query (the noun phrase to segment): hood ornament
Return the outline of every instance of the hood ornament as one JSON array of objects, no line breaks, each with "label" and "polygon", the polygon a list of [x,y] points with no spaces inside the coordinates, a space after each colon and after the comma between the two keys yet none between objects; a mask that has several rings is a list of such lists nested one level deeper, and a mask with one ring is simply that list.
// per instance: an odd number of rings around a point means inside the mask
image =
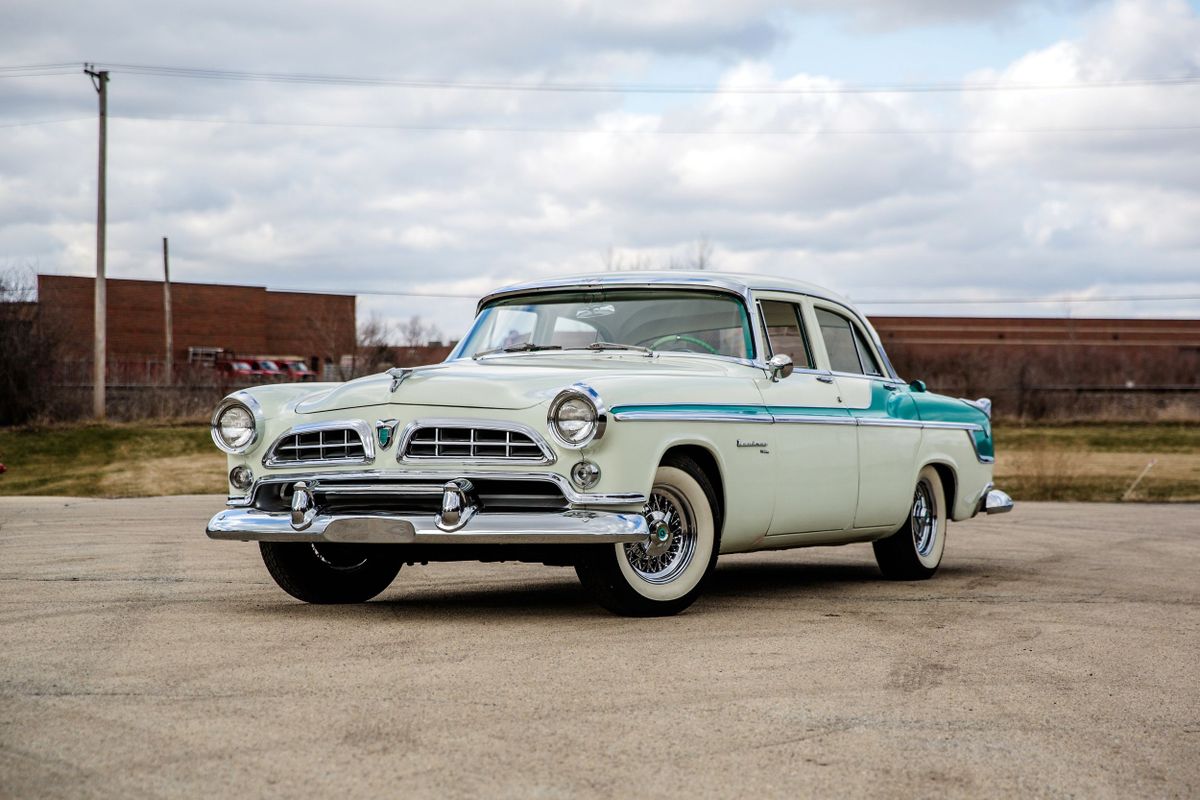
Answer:
[{"label": "hood ornament", "polygon": [[395,392],[405,380],[413,374],[414,368],[404,368],[394,367],[387,370],[386,374],[392,378],[390,389],[391,394]]},{"label": "hood ornament", "polygon": [[378,420],[375,423],[375,429],[380,448],[386,450],[393,441],[398,420],[394,419]]}]

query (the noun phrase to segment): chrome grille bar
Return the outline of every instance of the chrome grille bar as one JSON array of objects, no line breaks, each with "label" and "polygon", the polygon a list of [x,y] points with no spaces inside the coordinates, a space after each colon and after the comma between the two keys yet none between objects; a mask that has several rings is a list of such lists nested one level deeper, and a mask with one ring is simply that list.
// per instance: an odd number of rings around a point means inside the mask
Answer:
[{"label": "chrome grille bar", "polygon": [[329,464],[364,464],[374,461],[374,444],[367,423],[358,420],[340,421],[334,420],[295,426],[276,439],[264,458],[264,466],[270,467]]},{"label": "chrome grille bar", "polygon": [[482,420],[421,420],[410,424],[402,434],[398,457],[403,461],[448,460],[481,463],[514,463],[547,464],[554,462],[555,456],[542,437],[529,427],[514,422]]}]

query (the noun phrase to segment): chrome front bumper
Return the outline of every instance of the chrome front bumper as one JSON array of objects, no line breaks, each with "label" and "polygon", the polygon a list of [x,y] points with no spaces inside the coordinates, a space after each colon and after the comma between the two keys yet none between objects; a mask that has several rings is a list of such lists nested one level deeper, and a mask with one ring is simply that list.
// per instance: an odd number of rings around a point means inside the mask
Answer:
[{"label": "chrome front bumper", "polygon": [[630,543],[647,540],[648,530],[645,518],[638,514],[609,512],[571,511],[548,513],[478,513],[454,531],[444,530],[433,516],[391,515],[314,515],[306,527],[297,530],[289,512],[266,512],[255,509],[235,508],[217,513],[208,524],[207,535],[214,539],[250,541],[284,541],[401,544],[439,543],[482,544],[533,544]]}]

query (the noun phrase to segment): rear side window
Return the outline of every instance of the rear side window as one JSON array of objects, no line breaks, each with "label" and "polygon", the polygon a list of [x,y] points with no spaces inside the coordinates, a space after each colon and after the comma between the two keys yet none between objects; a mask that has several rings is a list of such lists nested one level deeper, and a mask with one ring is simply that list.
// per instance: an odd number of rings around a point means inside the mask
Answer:
[{"label": "rear side window", "polygon": [[883,372],[858,328],[848,318],[823,308],[816,308],[816,314],[830,362],[832,371],[875,376],[882,376]]},{"label": "rear side window", "polygon": [[794,304],[780,301],[765,300],[760,303],[764,328],[767,333],[771,354],[786,354],[791,358],[796,368],[813,369],[813,362],[798,307]]}]

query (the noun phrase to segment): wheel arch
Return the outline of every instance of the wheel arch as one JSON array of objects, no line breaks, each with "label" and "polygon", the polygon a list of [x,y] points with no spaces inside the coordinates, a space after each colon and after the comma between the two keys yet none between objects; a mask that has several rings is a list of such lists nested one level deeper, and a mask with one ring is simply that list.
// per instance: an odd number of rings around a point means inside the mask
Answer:
[{"label": "wheel arch", "polygon": [[702,470],[712,485],[716,494],[718,518],[723,526],[726,516],[726,506],[725,487],[720,463],[714,452],[704,445],[693,443],[676,443],[667,448],[659,459],[659,465],[672,456],[683,456],[695,461]]},{"label": "wheel arch", "polygon": [[958,477],[956,469],[952,463],[945,461],[931,461],[925,465],[935,469],[943,485],[948,513],[952,515],[958,492]]}]

